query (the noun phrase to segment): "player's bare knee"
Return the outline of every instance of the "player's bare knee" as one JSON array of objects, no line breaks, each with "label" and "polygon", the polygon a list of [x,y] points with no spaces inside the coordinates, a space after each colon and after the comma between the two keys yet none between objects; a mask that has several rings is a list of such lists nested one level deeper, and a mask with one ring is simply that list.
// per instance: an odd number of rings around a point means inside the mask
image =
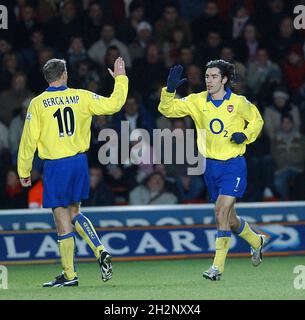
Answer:
[{"label": "player's bare knee", "polygon": [[72,221],[73,219],[73,218],[79,214],[80,214],[80,205],[79,203],[76,203],[69,205],[69,210]]}]

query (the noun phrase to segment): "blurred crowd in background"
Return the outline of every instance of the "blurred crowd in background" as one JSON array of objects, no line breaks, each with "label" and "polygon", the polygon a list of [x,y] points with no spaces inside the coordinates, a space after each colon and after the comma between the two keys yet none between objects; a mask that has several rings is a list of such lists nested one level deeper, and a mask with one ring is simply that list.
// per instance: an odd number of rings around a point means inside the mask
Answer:
[{"label": "blurred crowd in background", "polygon": [[[101,129],[110,128],[120,131],[121,120],[129,120],[130,129],[145,128],[152,134],[153,128],[186,129],[195,127],[191,119],[166,119],[157,110],[161,89],[165,86],[169,68],[175,64],[182,64],[188,82],[178,89],[177,96],[181,97],[205,90],[204,75],[206,62],[213,59],[223,59],[235,64],[236,70],[235,93],[244,95],[258,107],[265,121],[264,129],[256,142],[248,146],[246,155],[248,166],[248,189],[243,201],[293,200],[305,200],[305,30],[295,30],[293,8],[303,1],[265,0],[179,0],[173,1],[157,0],[102,0],[98,1],[84,0],[67,1],[55,0],[18,0],[0,2],[7,6],[9,14],[9,30],[0,30],[0,208],[41,207],[43,163],[36,155],[34,162],[32,176],[33,186],[29,189],[21,189],[16,169],[17,154],[25,116],[32,97],[39,94],[47,88],[41,69],[45,62],[53,57],[66,59],[69,76],[68,86],[86,89],[101,95],[110,96],[114,82],[107,69],[112,68],[116,57],[124,57],[130,82],[129,94],[125,105],[119,113],[112,116],[98,116],[93,119],[91,145],[88,155],[90,171],[90,198],[84,202],[83,206],[95,206],[129,204],[167,204],[208,202],[208,195],[202,176],[187,176],[188,164],[159,165],[147,164],[101,165],[98,160],[98,151],[103,143],[97,139]],[[173,151],[180,142],[178,137],[173,142]]]}]

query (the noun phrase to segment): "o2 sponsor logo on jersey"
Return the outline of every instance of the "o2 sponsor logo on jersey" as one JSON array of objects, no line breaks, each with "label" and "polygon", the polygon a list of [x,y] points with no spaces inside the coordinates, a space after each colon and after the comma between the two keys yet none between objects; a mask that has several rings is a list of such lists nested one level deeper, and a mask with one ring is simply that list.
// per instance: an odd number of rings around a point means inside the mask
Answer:
[{"label": "o2 sponsor logo on jersey", "polygon": [[224,127],[224,123],[219,119],[217,118],[215,118],[211,120],[210,124],[210,128],[211,132],[215,134],[219,134],[223,131]]},{"label": "o2 sponsor logo on jersey", "polygon": [[210,129],[213,134],[217,134],[217,135],[222,133],[223,131],[224,133],[223,137],[228,137],[228,131],[226,130],[224,130],[224,124],[219,118],[215,118],[211,120],[210,125]]}]

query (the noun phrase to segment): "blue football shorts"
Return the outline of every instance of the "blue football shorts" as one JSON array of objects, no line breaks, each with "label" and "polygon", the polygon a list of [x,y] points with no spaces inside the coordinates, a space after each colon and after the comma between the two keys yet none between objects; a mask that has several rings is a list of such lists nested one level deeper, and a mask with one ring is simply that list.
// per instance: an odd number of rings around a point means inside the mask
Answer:
[{"label": "blue football shorts", "polygon": [[44,160],[43,185],[44,185],[43,196],[43,207],[47,208],[66,207],[73,203],[79,202],[83,199],[87,199],[89,195],[90,185],[87,156],[85,153],[81,153],[74,156],[53,160]]},{"label": "blue football shorts", "polygon": [[206,168],[204,174],[204,178],[210,197],[211,202],[216,202],[219,195],[227,195],[232,196],[237,198],[241,198],[244,194],[247,186],[247,167],[245,158],[241,156],[240,156],[223,161],[224,160],[206,159]]}]

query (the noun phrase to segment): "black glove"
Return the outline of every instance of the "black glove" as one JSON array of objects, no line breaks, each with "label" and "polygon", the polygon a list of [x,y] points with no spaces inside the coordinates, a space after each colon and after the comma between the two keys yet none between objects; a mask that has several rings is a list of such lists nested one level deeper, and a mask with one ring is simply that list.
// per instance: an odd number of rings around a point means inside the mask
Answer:
[{"label": "black glove", "polygon": [[168,76],[167,83],[167,91],[171,93],[174,93],[176,89],[177,88],[185,82],[188,80],[185,78],[180,80],[183,71],[183,67],[180,65],[179,65],[171,68]]},{"label": "black glove", "polygon": [[245,134],[241,132],[235,132],[237,133],[233,133],[230,141],[235,142],[237,144],[242,144],[247,138]]}]

